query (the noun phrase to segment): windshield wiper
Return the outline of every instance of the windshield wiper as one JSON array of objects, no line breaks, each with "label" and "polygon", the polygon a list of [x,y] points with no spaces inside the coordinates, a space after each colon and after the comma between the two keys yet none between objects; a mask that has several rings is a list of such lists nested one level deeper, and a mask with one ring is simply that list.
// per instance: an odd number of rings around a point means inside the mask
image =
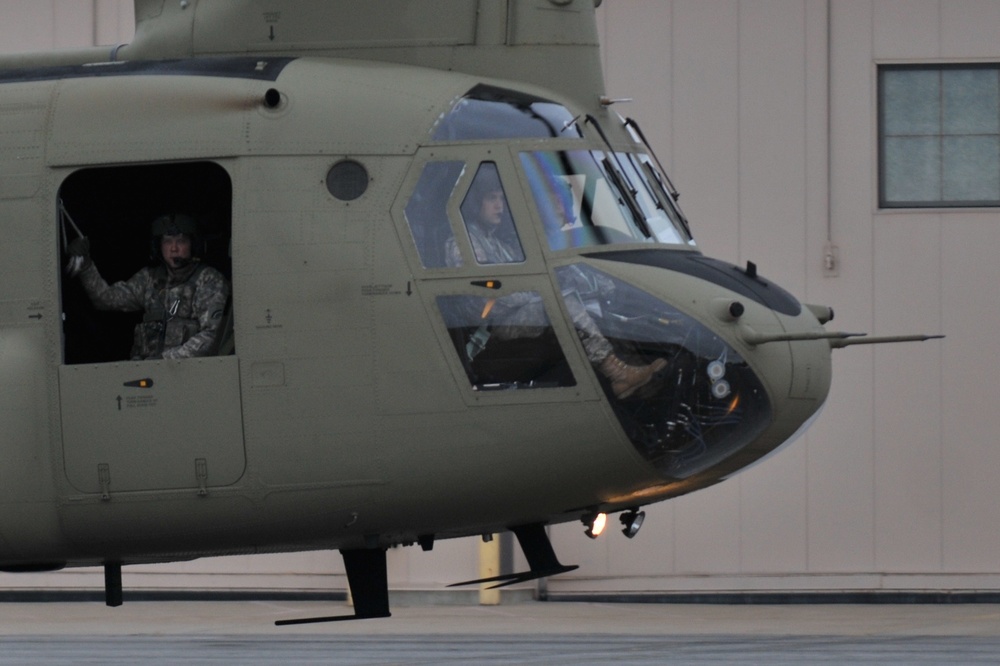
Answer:
[{"label": "windshield wiper", "polygon": [[[655,174],[657,183],[666,191],[672,200],[673,206],[680,218],[680,221],[689,238],[693,238],[690,228],[689,222],[677,203],[679,198],[679,192],[673,184],[658,157],[646,138],[641,128],[635,120],[628,118],[625,121],[625,127],[633,129],[640,140],[657,165],[658,173]],[[644,165],[648,170],[648,165]]]},{"label": "windshield wiper", "polygon": [[602,161],[602,165],[615,188],[620,192],[629,211],[639,229],[647,239],[653,236],[638,205],[635,199],[635,192],[629,188],[623,180],[623,176],[615,167],[606,156]]},{"label": "windshield wiper", "polygon": [[627,153],[627,160],[634,173],[638,173],[644,176],[641,181],[649,197],[655,204],[656,208],[666,213],[667,205],[662,197],[651,184],[650,173],[647,165],[640,160],[636,160],[636,155],[632,153]]},{"label": "windshield wiper", "polygon": [[586,118],[588,123],[593,125],[608,148],[609,153],[613,156],[618,164],[617,170],[607,157],[601,161],[610,178],[622,196],[636,224],[647,239],[654,237],[647,224],[637,200],[638,191],[628,178],[616,152],[594,116],[588,114]]}]

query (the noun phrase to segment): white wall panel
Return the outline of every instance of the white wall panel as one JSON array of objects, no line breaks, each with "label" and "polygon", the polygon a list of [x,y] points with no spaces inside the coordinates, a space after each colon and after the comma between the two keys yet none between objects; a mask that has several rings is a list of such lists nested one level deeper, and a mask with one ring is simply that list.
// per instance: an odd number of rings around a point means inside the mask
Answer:
[{"label": "white wall panel", "polygon": [[[738,86],[739,3],[735,0],[679,0],[663,4],[663,12],[670,15],[671,27],[673,98],[670,104],[673,153],[673,181],[681,193],[680,204],[690,218],[700,245],[709,254],[734,261],[738,255],[738,235],[734,228],[738,215],[738,155],[734,150],[739,143]],[[633,58],[650,57],[629,46]]]},{"label": "white wall panel", "polygon": [[[770,0],[740,4],[739,56],[739,217],[733,230],[740,239],[739,256],[730,260],[757,262],[762,275],[798,292],[804,283],[806,220],[806,107],[805,4],[798,0]],[[806,565],[805,454],[800,446],[735,479],[741,489],[741,572],[766,572],[801,570]]]},{"label": "white wall panel", "polygon": [[[823,303],[835,307],[837,330],[871,331],[871,309],[872,258],[870,221],[872,184],[871,143],[871,2],[832,3],[831,29],[830,133],[835,138],[830,145],[830,225],[833,240],[840,248],[839,275],[817,285]],[[874,482],[872,436],[874,424],[871,390],[871,350],[853,349],[833,353],[833,382],[827,406],[808,438],[809,520],[809,570],[817,572],[869,571],[874,565]]]},{"label": "white wall panel", "polygon": [[19,53],[49,50],[81,48],[98,45],[123,43],[129,41],[134,33],[134,14],[132,0],[22,0],[0,0],[0,53]]},{"label": "white wall panel", "polygon": [[21,0],[0,0],[0,14],[5,18],[0,23],[0,49],[7,53],[14,53],[50,49],[57,46],[54,40],[55,25],[53,0],[35,0],[28,2]]},{"label": "white wall panel", "polygon": [[[876,565],[881,572],[940,571],[942,566],[942,497],[940,484],[942,472],[941,383],[941,343],[880,346],[874,350],[874,408],[876,416],[874,438],[876,529]],[[941,217],[933,214],[901,215],[880,215],[875,218],[875,328],[883,333],[942,330],[941,311]]]},{"label": "white wall panel", "polygon": [[[623,116],[633,118],[638,121],[647,137],[657,137],[656,151],[666,169],[671,169],[673,153],[670,133],[672,89],[671,36],[669,15],[659,3],[652,3],[647,0],[616,0],[614,11],[602,11],[602,44],[611,45],[603,51],[608,95],[614,99],[628,98],[634,101],[615,105],[615,110]],[[632,57],[637,47],[644,57]]]},{"label": "white wall panel", "polygon": [[944,346],[943,405],[942,424],[945,435],[943,458],[944,533],[943,542],[945,569],[958,572],[997,571],[1000,566],[997,555],[1000,551],[1000,494],[997,490],[997,471],[1000,467],[1000,411],[993,388],[1000,373],[1000,366],[994,353],[1000,322],[997,288],[1000,283],[1000,263],[996,258],[1000,242],[1000,221],[996,213],[949,215],[942,238],[943,294],[944,317],[948,339]]},{"label": "white wall panel", "polygon": [[803,282],[805,254],[805,189],[806,164],[805,141],[805,5],[799,0],[767,0],[762,2],[740,3],[739,64],[739,214],[740,262],[751,260],[758,264],[762,273],[780,284],[797,286]]},{"label": "white wall panel", "polygon": [[673,500],[675,504],[675,525],[673,549],[675,556],[673,573],[683,575],[732,574],[741,572],[741,497],[739,484],[735,482],[725,482],[705,490]]},{"label": "white wall panel", "polygon": [[941,42],[940,53],[942,58],[969,59],[991,59],[995,61],[998,56],[998,33],[1000,33],[1000,3],[995,0],[939,0],[941,21]]},{"label": "white wall panel", "polygon": [[804,142],[806,175],[804,191],[806,240],[804,251],[805,282],[799,296],[808,302],[825,303],[826,288],[832,281],[824,276],[825,246],[830,232],[829,197],[829,94],[830,86],[828,66],[829,58],[829,8],[826,0],[808,0],[805,4],[804,52],[805,84],[805,137]]},{"label": "white wall panel", "polygon": [[[94,27],[95,45],[114,45],[129,42],[134,32],[134,3],[130,0],[95,0],[94,5],[95,19],[96,23]],[[74,2],[79,0],[63,0],[67,2]]]},{"label": "white wall panel", "polygon": [[[589,541],[578,523],[552,529],[559,558],[583,568],[548,582],[553,591],[584,590],[873,588],[896,585],[991,585],[1000,579],[1000,528],[996,472],[1000,467],[1000,414],[992,388],[1000,371],[994,348],[1000,321],[999,213],[995,210],[882,213],[877,210],[876,66],[880,61],[1000,60],[1000,1],[983,0],[606,0],[599,11],[609,95],[636,100],[615,110],[640,121],[682,193],[681,199],[704,253],[734,262],[754,260],[765,274],[806,300],[835,306],[834,328],[888,334],[907,332],[948,333],[945,342],[835,351],[833,388],[826,408],[808,435],[773,459],[716,487],[649,508],[643,532],[630,542],[613,527],[603,540]],[[130,0],[0,0],[0,51],[12,52],[128,41],[133,28]],[[125,584],[207,587],[207,578],[231,587],[289,587],[343,585],[340,560],[333,552],[215,560],[133,569]],[[390,552],[390,578],[394,586],[439,589],[443,583],[474,576],[478,539],[439,543],[430,554],[413,547]],[[77,584],[88,576],[100,586],[99,573],[16,578],[20,586]],[[836,277],[823,277],[821,260],[828,229],[841,254]]]},{"label": "white wall panel", "polygon": [[79,0],[53,0],[53,14],[52,47],[57,48],[70,48],[91,46],[95,44],[94,40],[95,32],[94,25],[96,20],[93,3]]},{"label": "white wall panel", "polygon": [[878,58],[907,59],[936,58],[940,56],[940,0],[878,0],[872,4],[872,23],[874,30],[874,56]]},{"label": "white wall panel", "polygon": [[741,560],[739,572],[749,574],[767,573],[771,574],[806,570],[808,561],[807,542],[808,529],[806,464],[807,460],[805,447],[795,445],[784,450],[764,463],[740,475],[728,483],[738,483],[741,491],[740,510]]},{"label": "white wall panel", "polygon": [[[693,0],[677,0],[662,7],[661,11],[670,16],[670,33],[673,98],[670,103],[670,134],[672,141],[672,177],[681,193],[680,203],[691,220],[700,245],[712,254],[735,262],[739,252],[739,160],[734,148],[739,144],[739,1],[723,0],[709,3]],[[674,528],[672,536],[673,572],[683,574],[729,573],[740,570],[740,495],[738,483],[729,483],[672,501]]]}]

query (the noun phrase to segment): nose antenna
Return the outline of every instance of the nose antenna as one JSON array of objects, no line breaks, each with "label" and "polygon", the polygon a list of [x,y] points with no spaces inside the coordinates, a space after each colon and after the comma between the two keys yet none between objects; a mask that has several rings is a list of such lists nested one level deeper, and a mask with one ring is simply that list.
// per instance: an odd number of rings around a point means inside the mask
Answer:
[{"label": "nose antenna", "polygon": [[942,339],[947,336],[941,335],[904,335],[901,336],[863,337],[835,340],[831,340],[830,343],[831,348],[835,349],[859,345],[890,344],[906,342],[919,342],[937,339]]}]

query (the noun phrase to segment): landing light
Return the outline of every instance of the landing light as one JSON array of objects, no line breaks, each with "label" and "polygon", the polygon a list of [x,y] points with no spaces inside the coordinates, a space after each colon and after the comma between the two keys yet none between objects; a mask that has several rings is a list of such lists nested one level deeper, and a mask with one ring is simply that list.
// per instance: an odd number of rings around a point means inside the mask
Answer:
[{"label": "landing light", "polygon": [[644,511],[635,510],[631,510],[621,514],[620,521],[623,526],[622,532],[627,537],[631,539],[638,533],[643,523],[645,515]]},{"label": "landing light", "polygon": [[607,523],[607,515],[603,513],[586,514],[581,520],[586,527],[585,533],[590,538],[595,539],[603,533]]}]

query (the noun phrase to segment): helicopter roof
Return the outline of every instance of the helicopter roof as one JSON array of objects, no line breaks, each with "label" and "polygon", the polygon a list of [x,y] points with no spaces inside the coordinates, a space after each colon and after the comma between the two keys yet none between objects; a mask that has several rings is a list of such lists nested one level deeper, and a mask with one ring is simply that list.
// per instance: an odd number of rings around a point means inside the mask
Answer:
[{"label": "helicopter roof", "polygon": [[132,43],[63,51],[11,55],[0,57],[0,70],[51,67],[127,61],[187,60],[197,58],[256,56],[272,59],[279,57],[329,57],[410,65],[489,78],[520,81],[553,90],[589,106],[605,93],[595,11],[595,0],[517,0],[478,2],[467,0],[385,0],[361,2],[354,0],[286,0],[280,4],[265,0],[229,0],[220,3],[197,0],[135,0],[136,31]]},{"label": "helicopter roof", "polygon": [[[58,67],[0,72],[0,83],[58,82],[47,157],[50,166],[75,164],[83,155],[90,162],[127,162],[143,159],[144,127],[155,127],[175,138],[168,146],[159,145],[158,159],[187,159],[255,154],[411,154],[422,144],[432,140],[435,126],[462,96],[484,83],[515,86],[455,72],[346,59],[277,57],[265,59],[245,56]],[[271,108],[261,102],[269,91],[280,96]],[[516,88],[546,97],[545,91],[518,84]]]}]

